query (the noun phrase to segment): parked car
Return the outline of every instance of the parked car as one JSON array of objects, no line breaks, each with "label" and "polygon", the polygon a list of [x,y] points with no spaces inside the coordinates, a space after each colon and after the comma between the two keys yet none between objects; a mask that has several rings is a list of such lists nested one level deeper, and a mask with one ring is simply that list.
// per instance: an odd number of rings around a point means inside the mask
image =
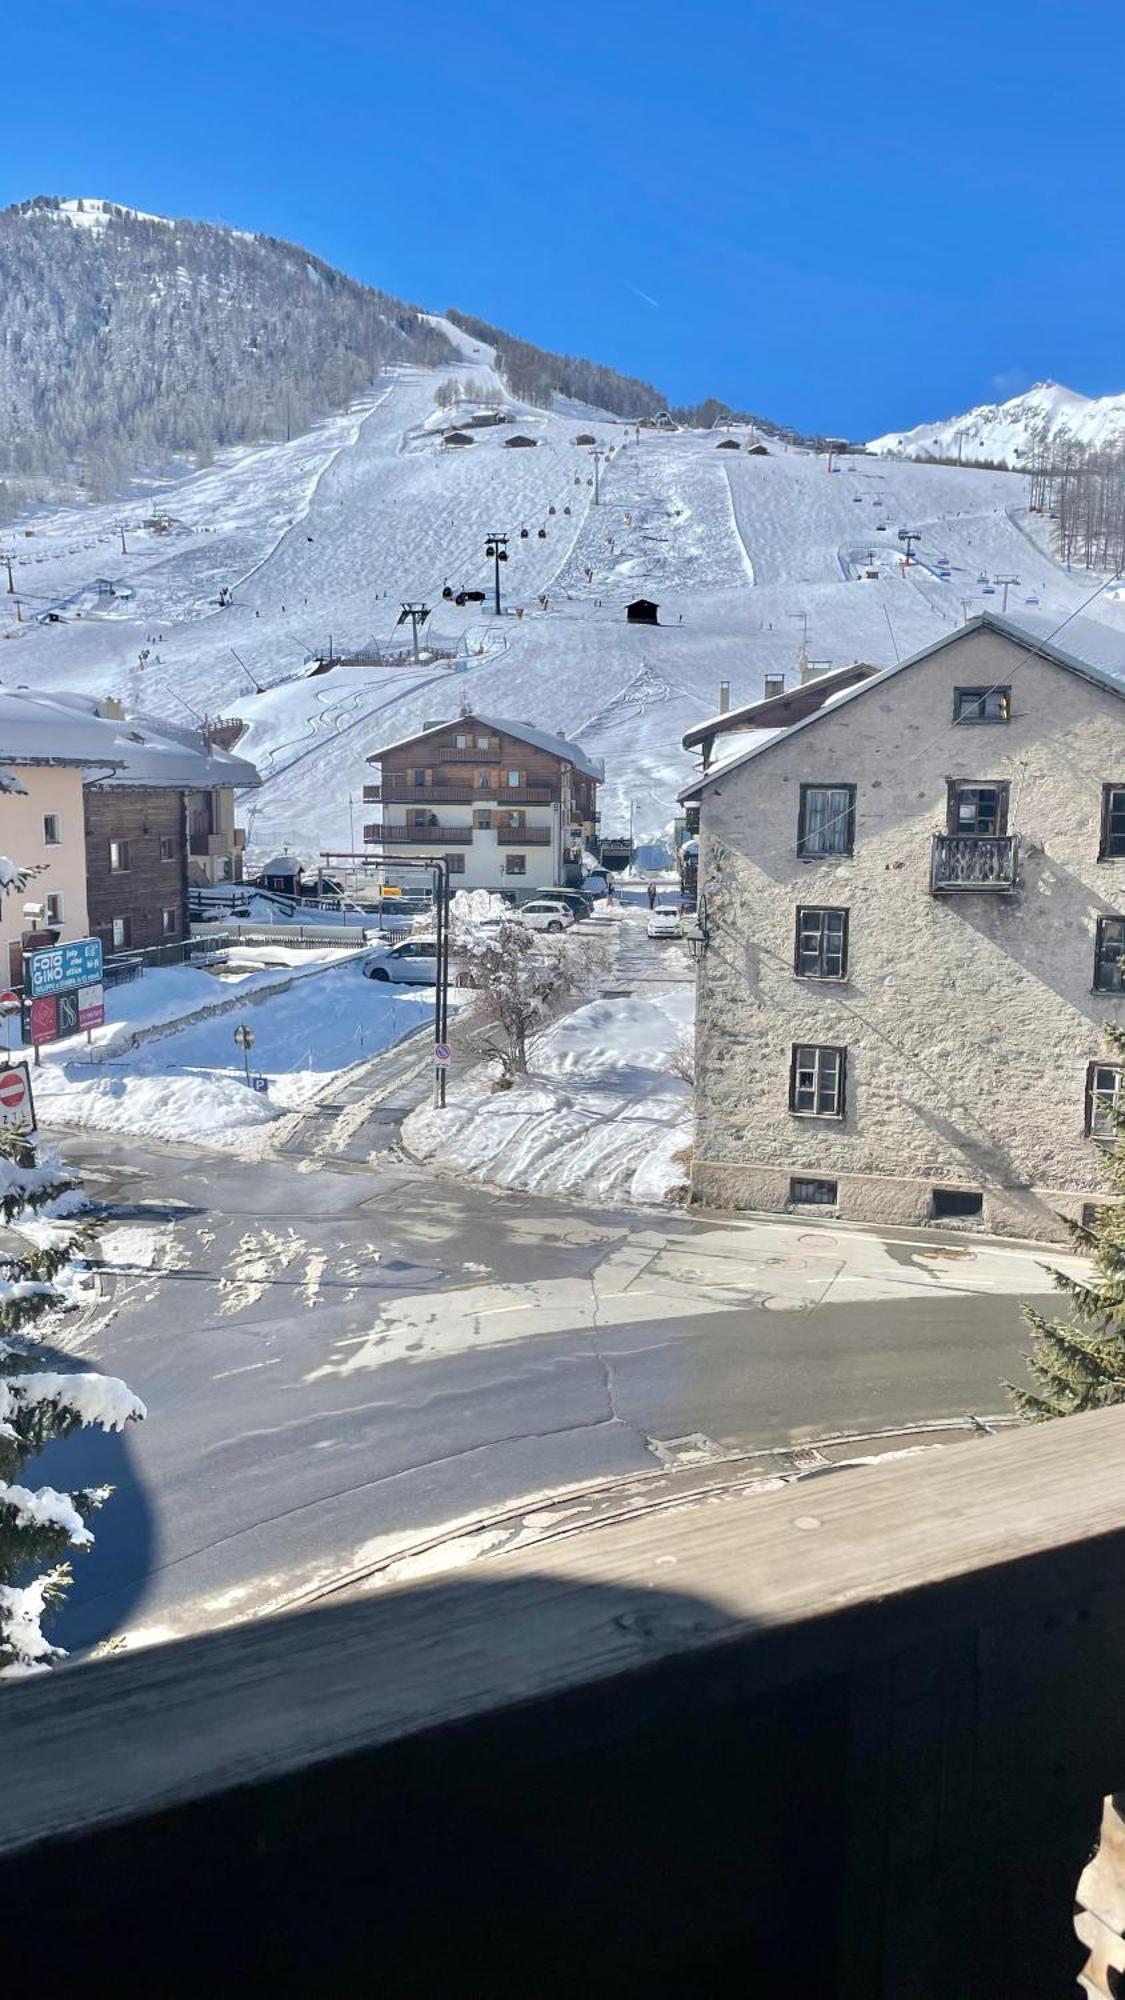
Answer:
[{"label": "parked car", "polygon": [[682,921],[678,910],[673,908],[654,908],[648,915],[646,927],[648,937],[653,939],[670,938],[678,938],[682,936]]},{"label": "parked car", "polygon": [[576,921],[581,921],[593,914],[594,904],[593,897],[582,890],[568,887],[560,888],[553,887],[543,891],[540,899],[562,902],[570,909]]},{"label": "parked car", "polygon": [[516,913],[517,919],[531,929],[559,934],[573,926],[575,919],[567,904],[544,897],[532,900],[522,905]]},{"label": "parked car", "polygon": [[437,943],[435,938],[410,938],[393,945],[382,946],[371,952],[362,965],[363,975],[373,980],[435,985],[437,976]]}]

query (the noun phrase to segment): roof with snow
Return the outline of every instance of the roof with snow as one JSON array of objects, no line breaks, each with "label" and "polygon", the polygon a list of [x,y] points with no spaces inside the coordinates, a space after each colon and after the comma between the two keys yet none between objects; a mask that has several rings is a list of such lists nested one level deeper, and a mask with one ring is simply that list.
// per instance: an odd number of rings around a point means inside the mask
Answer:
[{"label": "roof with snow", "polygon": [[[988,611],[962,625],[915,654],[832,696],[824,705],[786,729],[761,733],[763,738],[686,787],[680,798],[698,797],[715,782],[760,755],[780,739],[814,726],[825,716],[883,686],[893,678],[979,631],[992,631],[1023,648],[1028,657],[1040,657],[1125,699],[1125,635],[1095,621],[1077,616],[1054,624],[1047,617],[1012,619]],[[1054,634],[1066,632],[1066,642],[1059,645]]]},{"label": "roof with snow", "polygon": [[829,695],[872,677],[879,671],[876,667],[858,662],[853,665],[817,674],[794,689],[740,707],[719,712],[689,730],[682,738],[683,747],[688,750],[702,746],[717,735],[759,727],[772,729],[794,723],[825,703]]},{"label": "roof with snow", "polygon": [[179,789],[205,789],[222,786],[244,788],[261,783],[254,765],[218,748],[205,746],[201,733],[141,715],[120,719],[103,712],[107,704],[75,694],[0,689],[0,742],[8,764],[76,765],[92,771],[87,783]]},{"label": "roof with snow", "polygon": [[591,756],[576,744],[561,736],[545,731],[525,722],[485,716],[474,712],[468,715],[461,715],[430,724],[422,731],[384,746],[368,756],[367,763],[376,764],[393,751],[406,748],[438,732],[474,724],[500,735],[510,736],[570,763],[578,770],[600,783],[606,778],[603,759]]}]

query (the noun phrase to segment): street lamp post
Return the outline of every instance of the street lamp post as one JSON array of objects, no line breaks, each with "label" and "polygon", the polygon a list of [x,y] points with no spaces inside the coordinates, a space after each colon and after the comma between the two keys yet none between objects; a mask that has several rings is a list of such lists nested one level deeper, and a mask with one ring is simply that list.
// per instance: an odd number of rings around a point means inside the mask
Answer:
[{"label": "street lamp post", "polygon": [[255,1038],[253,1030],[244,1023],[239,1023],[234,1032],[234,1038],[236,1045],[242,1049],[245,1068],[245,1079],[248,1087],[251,1083],[249,1060],[249,1052],[254,1043]]}]

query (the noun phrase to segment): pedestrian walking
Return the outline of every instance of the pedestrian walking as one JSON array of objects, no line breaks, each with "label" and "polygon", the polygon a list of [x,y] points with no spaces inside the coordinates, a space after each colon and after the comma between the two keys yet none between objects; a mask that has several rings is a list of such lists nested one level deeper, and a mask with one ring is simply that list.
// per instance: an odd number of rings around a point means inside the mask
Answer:
[{"label": "pedestrian walking", "polygon": [[647,891],[648,907],[651,912],[654,908],[656,903],[657,891],[655,883],[650,881],[647,886]]}]

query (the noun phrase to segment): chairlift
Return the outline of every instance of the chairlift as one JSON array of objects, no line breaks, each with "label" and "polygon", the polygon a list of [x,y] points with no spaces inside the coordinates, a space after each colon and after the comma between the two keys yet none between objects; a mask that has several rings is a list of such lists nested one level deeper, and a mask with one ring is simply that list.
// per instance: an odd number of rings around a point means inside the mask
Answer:
[{"label": "chairlift", "polygon": [[491,542],[487,542],[485,548],[485,554],[486,558],[494,558],[497,553],[495,546]]},{"label": "chairlift", "polygon": [[982,588],[981,595],[995,595],[996,593],[995,589],[991,585],[987,585]]},{"label": "chairlift", "polygon": [[564,506],[563,511],[564,515],[570,516],[572,511],[569,504]]},{"label": "chairlift", "polygon": [[463,590],[456,594],[453,600],[459,608],[463,608],[467,601],[467,593]]},{"label": "chairlift", "polygon": [[498,554],[498,558],[500,562],[506,562],[508,559],[508,554],[505,549],[501,549]]},{"label": "chairlift", "polygon": [[547,531],[543,526],[538,531],[538,539],[547,539]]},{"label": "chairlift", "polygon": [[555,516],[557,511],[555,505],[551,503],[548,510],[550,516]]},{"label": "chairlift", "polygon": [[454,594],[451,586],[447,585],[443,587],[441,595],[444,600],[449,601],[453,599]]},{"label": "chairlift", "polygon": [[520,531],[520,538],[525,539],[529,538],[529,532],[525,526]]},{"label": "chairlift", "polygon": [[1025,597],[1024,602],[1030,606],[1038,606],[1040,602],[1039,594],[1032,594]]}]

